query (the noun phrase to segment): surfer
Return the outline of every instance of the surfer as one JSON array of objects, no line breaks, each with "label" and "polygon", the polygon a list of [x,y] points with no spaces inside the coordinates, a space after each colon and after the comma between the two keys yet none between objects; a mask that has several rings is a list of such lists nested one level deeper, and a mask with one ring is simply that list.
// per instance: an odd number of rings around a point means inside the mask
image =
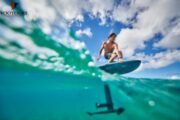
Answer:
[{"label": "surfer", "polygon": [[113,59],[118,58],[118,60],[120,63],[123,62],[123,56],[121,51],[119,51],[118,46],[118,45],[115,41],[116,35],[115,33],[111,33],[108,38],[108,40],[103,42],[100,49],[99,53],[99,57],[98,55],[97,60],[99,60],[101,56],[103,49],[104,51],[104,56],[106,60],[107,58],[108,62],[109,63],[115,62],[113,61],[115,60]]}]

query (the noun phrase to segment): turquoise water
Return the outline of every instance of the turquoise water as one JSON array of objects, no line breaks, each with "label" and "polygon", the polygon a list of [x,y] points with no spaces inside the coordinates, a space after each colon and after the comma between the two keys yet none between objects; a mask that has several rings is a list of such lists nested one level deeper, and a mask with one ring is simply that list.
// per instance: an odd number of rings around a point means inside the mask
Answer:
[{"label": "turquoise water", "polygon": [[[93,65],[92,59],[89,53],[86,49],[83,43],[78,40],[71,30],[65,30],[66,35],[60,37],[57,41],[54,36],[44,33],[38,23],[27,23],[22,27],[9,21],[13,18],[0,17],[0,98],[0,120],[121,120],[180,120],[179,110],[180,112],[180,80],[147,79],[135,78],[129,78],[121,76],[111,76],[106,73],[103,73]],[[104,103],[105,101],[104,88],[103,87],[104,83],[109,84],[115,109],[122,106],[125,110],[121,115],[113,114],[106,114],[102,115],[88,116],[86,112],[98,111],[95,107],[96,102]],[[23,20],[18,18],[18,21]]]},{"label": "turquoise water", "polygon": [[105,97],[103,87],[104,82],[102,82],[100,78],[87,76],[59,73],[53,73],[46,71],[33,71],[13,70],[1,69],[0,92],[0,119],[3,120],[68,120],[75,120],[73,119],[82,120],[113,120],[111,119],[118,120],[120,119],[125,120],[139,119],[141,120],[145,119],[152,120],[179,120],[180,117],[178,113],[179,109],[180,99],[179,93],[180,89],[180,81],[165,80],[151,79],[144,79],[126,78],[120,77],[118,81],[111,81],[107,82],[110,86],[112,96],[115,108],[122,107],[126,110],[121,115],[112,114],[89,116],[85,112],[90,112],[97,111],[95,107],[96,102],[105,103]]}]

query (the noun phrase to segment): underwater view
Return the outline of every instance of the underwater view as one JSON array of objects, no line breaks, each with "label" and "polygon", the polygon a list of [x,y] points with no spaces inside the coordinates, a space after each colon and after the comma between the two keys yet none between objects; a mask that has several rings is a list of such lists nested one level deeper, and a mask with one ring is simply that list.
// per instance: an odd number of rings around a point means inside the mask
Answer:
[{"label": "underwater view", "polygon": [[[15,16],[5,15],[0,14],[0,97],[0,120],[146,120],[180,120],[180,80],[147,78],[136,78],[115,74],[111,74],[104,72],[97,67],[94,62],[94,59],[87,48],[85,43],[79,39],[73,30],[67,26],[68,24],[64,17],[60,15],[57,1],[52,2],[47,0],[45,0],[47,13],[43,14],[51,14],[48,17],[43,15],[37,19],[35,15],[23,16],[19,15]],[[103,104],[107,102],[107,90],[109,93],[112,101],[113,105],[110,114],[90,114],[92,113],[106,111],[106,108],[98,108],[98,104]],[[28,4],[27,0],[17,1],[19,5],[17,11],[24,11],[26,7],[35,9],[35,4]],[[0,7],[5,6],[4,11],[11,9],[7,1],[0,0]],[[60,17],[54,18],[51,11],[57,11],[56,14]],[[118,108],[123,110],[118,114]],[[42,8],[38,8],[37,12],[41,11]],[[40,0],[39,3],[45,3]],[[52,19],[57,22],[51,22]],[[33,14],[28,12],[28,14]]]}]

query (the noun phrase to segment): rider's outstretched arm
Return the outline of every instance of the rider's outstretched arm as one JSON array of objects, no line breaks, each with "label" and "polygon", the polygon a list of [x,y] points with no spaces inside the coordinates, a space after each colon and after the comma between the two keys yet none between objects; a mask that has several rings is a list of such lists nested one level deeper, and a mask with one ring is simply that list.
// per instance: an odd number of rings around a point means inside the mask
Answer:
[{"label": "rider's outstretched arm", "polygon": [[102,52],[103,51],[105,42],[103,42],[99,51],[99,56],[98,54],[97,60],[99,60],[101,56]]}]

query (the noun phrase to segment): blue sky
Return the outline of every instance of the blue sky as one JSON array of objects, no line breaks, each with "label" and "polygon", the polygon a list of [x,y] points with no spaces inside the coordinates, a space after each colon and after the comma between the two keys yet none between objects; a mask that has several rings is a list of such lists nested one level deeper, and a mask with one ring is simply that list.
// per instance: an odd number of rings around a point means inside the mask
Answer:
[{"label": "blue sky", "polygon": [[[92,17],[90,13],[83,13],[83,21],[76,21],[72,23],[70,28],[74,31],[81,41],[85,42],[87,48],[90,52],[93,57],[96,57],[99,51],[100,46],[103,41],[106,40],[110,32],[115,32],[118,36],[116,41],[119,45],[123,52],[125,56],[124,60],[138,59],[142,60],[142,66],[138,71],[127,74],[124,76],[135,77],[170,78],[180,78],[180,61],[179,57],[180,49],[180,41],[176,38],[180,36],[180,33],[171,33],[179,28],[179,14],[174,14],[174,16],[170,15],[169,11],[173,11],[174,4],[180,4],[175,0],[173,4],[166,1],[165,3],[158,2],[156,6],[151,6],[152,2],[141,4],[150,8],[146,9],[148,10],[140,11],[134,9],[132,3],[128,4],[128,7],[120,2],[120,4],[115,8],[120,9],[119,16],[121,12],[128,12],[128,9],[132,9],[130,16],[125,16],[118,18],[115,16],[106,16],[102,18],[98,16]],[[162,14],[166,14],[162,18],[152,9],[168,9],[165,13],[161,10]],[[149,13],[153,17],[158,17],[157,23],[152,22],[153,18],[146,22]],[[96,64],[103,64],[105,61],[102,56],[102,60]],[[104,18],[105,23],[101,24]],[[162,8],[163,3],[166,7]],[[136,45],[132,45],[134,41],[134,44],[139,43]],[[115,10],[113,8],[112,15]],[[169,18],[169,21],[164,20]],[[132,35],[134,37],[127,37]],[[172,18],[174,22],[172,24]],[[118,10],[117,13],[114,15],[118,14]],[[147,25],[147,30],[146,27],[146,23]]]},{"label": "blue sky", "polygon": [[79,23],[74,23],[72,24],[71,29],[75,32],[79,30],[79,29],[83,29],[90,28],[93,35],[90,37],[85,34],[83,34],[78,38],[82,41],[85,42],[88,49],[89,51],[90,49],[91,54],[95,56],[96,55],[98,54],[99,50],[100,47],[103,41],[107,40],[107,38],[110,32],[112,32],[119,33],[122,28],[125,28],[125,25],[121,24],[122,23],[110,21],[110,23],[113,22],[111,25],[99,25],[100,20],[98,18],[94,19],[90,18],[87,14],[84,19],[84,22],[82,23],[80,23],[82,25],[80,26],[79,27]]},{"label": "blue sky", "polygon": [[[46,0],[37,0],[33,2],[26,0],[22,0],[20,6],[30,14],[24,18],[27,21],[36,20],[41,21],[41,28],[45,33],[49,34],[55,30],[57,33],[61,33],[61,36],[52,37],[55,39],[62,39],[62,33],[61,29],[53,29],[54,24],[60,28],[73,30],[80,40],[80,41],[85,43],[87,48],[90,52],[93,58],[97,56],[101,43],[106,40],[110,32],[114,32],[117,34],[116,41],[122,51],[124,55],[124,60],[131,60],[138,59],[142,61],[141,65],[136,72],[130,73],[125,76],[140,77],[151,77],[180,79],[180,19],[180,0],[120,0],[56,0],[52,1]],[[62,42],[67,46],[76,49],[75,47],[84,47],[78,40],[74,46],[73,43],[66,42]],[[10,9],[9,5],[2,3],[4,4],[0,4],[1,8],[9,8]],[[106,62],[103,58],[96,64],[102,64]],[[63,39],[67,40],[66,38]]]},{"label": "blue sky", "polygon": [[[104,40],[107,40],[107,38],[110,32],[120,33],[121,29],[128,28],[130,27],[119,22],[109,21],[110,23],[113,22],[111,25],[99,25],[99,20],[98,18],[94,19],[91,18],[87,15],[86,15],[83,22],[82,23],[76,22],[72,24],[71,28],[73,31],[77,31],[80,29],[84,30],[82,29],[90,28],[93,35],[91,37],[87,36],[89,35],[83,34],[78,38],[82,41],[85,42],[87,48],[90,52],[93,57],[96,57],[99,51],[101,44]],[[148,77],[157,78],[168,78],[174,75],[180,75],[179,69],[180,67],[180,62],[177,62],[173,63],[164,67],[161,67],[157,69],[148,69],[140,71],[127,74],[124,76],[133,77],[145,77],[150,78]],[[150,55],[165,51],[166,51],[166,49],[160,48],[158,49],[153,47],[153,43],[156,42],[160,41],[163,37],[160,33],[157,33],[150,39],[146,42],[145,43],[146,47],[144,49],[140,50],[137,49],[136,51],[137,53],[144,52],[146,55]],[[102,55],[101,59],[103,59],[101,62],[97,62],[97,64],[103,64],[105,61],[103,57]],[[128,60],[128,58],[124,58],[127,60]]]}]

